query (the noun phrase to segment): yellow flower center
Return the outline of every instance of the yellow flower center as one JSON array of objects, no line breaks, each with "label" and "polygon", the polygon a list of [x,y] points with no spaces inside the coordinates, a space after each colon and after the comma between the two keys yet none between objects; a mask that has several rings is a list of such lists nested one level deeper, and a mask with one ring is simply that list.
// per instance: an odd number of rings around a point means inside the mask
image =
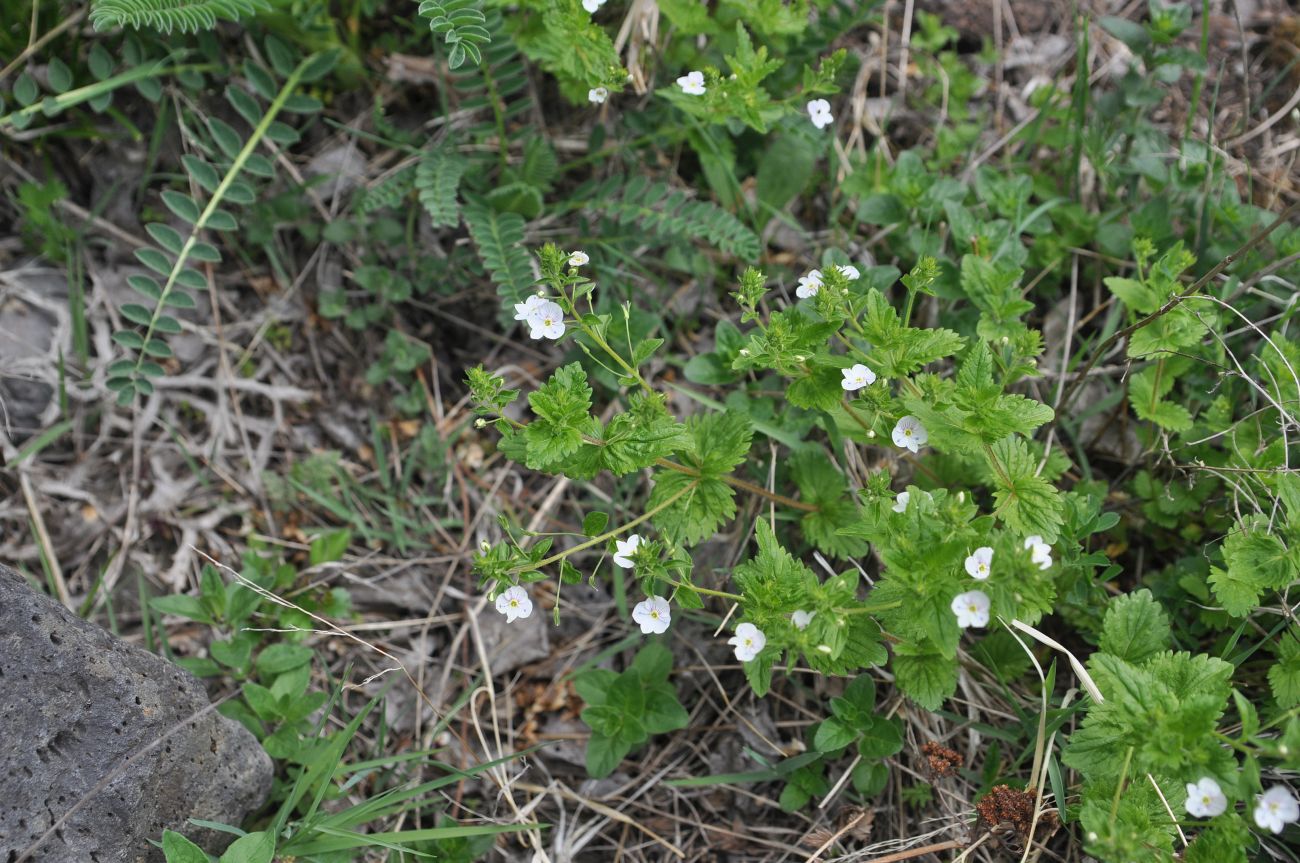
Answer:
[{"label": "yellow flower center", "polygon": [[653,619],[658,620],[660,616],[658,611],[651,610],[650,617]]},{"label": "yellow flower center", "polygon": [[511,608],[517,608],[519,605],[519,601],[516,599],[512,599],[509,601]]},{"label": "yellow flower center", "polygon": [[905,429],[903,433],[904,433],[905,436],[909,437],[913,434],[911,429]]},{"label": "yellow flower center", "polygon": [[977,613],[979,609],[977,605],[973,604],[968,605],[968,610],[972,613]]}]

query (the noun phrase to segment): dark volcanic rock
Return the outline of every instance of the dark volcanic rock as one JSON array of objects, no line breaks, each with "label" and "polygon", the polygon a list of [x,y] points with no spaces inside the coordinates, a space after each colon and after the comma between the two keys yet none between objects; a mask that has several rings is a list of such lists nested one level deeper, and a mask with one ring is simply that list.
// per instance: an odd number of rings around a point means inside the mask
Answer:
[{"label": "dark volcanic rock", "polygon": [[[272,764],[248,730],[209,709],[207,693],[195,677],[155,655],[121,641],[99,627],[80,619],[52,600],[30,589],[21,576],[0,564],[0,776],[5,784],[0,797],[0,863],[13,863],[73,807],[82,804],[58,830],[36,848],[30,858],[35,863],[131,863],[163,859],[148,840],[160,840],[164,828],[176,829],[213,851],[233,838],[184,824],[191,817],[238,825],[247,813],[265,800],[271,786]],[[121,772],[95,791],[116,770]]]}]

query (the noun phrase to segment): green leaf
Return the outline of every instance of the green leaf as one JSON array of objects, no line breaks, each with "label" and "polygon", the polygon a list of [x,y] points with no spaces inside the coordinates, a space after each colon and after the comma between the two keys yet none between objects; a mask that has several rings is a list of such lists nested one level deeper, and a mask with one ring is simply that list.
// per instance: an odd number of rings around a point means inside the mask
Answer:
[{"label": "green leaf", "polygon": [[202,601],[197,597],[185,595],[167,596],[150,598],[149,606],[157,613],[175,615],[187,618],[197,622],[210,624],[214,623]]},{"label": "green leaf", "polygon": [[954,659],[946,658],[941,653],[901,646],[896,649],[893,666],[897,684],[904,693],[926,709],[932,711],[938,710],[945,699],[955,693],[957,682],[957,665]]},{"label": "green leaf", "polygon": [[1121,595],[1111,600],[1107,607],[1099,644],[1100,649],[1129,662],[1138,663],[1163,650],[1167,650],[1172,642],[1172,632],[1168,615],[1155,599],[1149,590],[1143,589],[1129,594]]},{"label": "green leaf", "polygon": [[858,744],[859,754],[868,759],[882,759],[896,754],[903,749],[902,733],[897,721],[880,716],[874,718],[862,734]]},{"label": "green leaf", "polygon": [[164,204],[178,217],[192,224],[196,223],[200,215],[199,207],[190,196],[171,190],[164,190],[161,194]]},{"label": "green leaf", "polygon": [[593,778],[602,778],[611,774],[631,749],[632,744],[624,741],[599,734],[592,734],[588,742],[586,753],[586,766],[588,774]]},{"label": "green leaf", "polygon": [[1037,534],[1050,544],[1058,538],[1064,515],[1064,503],[1056,487],[1037,474],[1038,463],[1023,440],[1010,437],[992,446],[990,462],[994,476],[996,512],[1010,530],[1022,537]]},{"label": "green leaf", "polygon": [[593,511],[584,518],[582,529],[583,534],[590,537],[597,536],[604,532],[609,520],[608,514],[602,511]]},{"label": "green leaf", "polygon": [[201,848],[179,833],[169,830],[163,830],[162,845],[166,863],[209,863],[209,859],[206,854]]},{"label": "green leaf", "polygon": [[1223,542],[1223,554],[1227,569],[1212,568],[1209,581],[1219,601],[1231,616],[1245,616],[1258,605],[1264,592],[1271,589],[1278,590],[1287,586],[1296,578],[1296,566],[1291,554],[1281,540],[1268,530],[1267,523],[1262,517],[1254,517],[1243,522]]},{"label": "green leaf", "polygon": [[752,429],[747,418],[735,412],[696,414],[685,423],[690,445],[676,451],[679,458],[699,476],[662,469],[655,473],[655,484],[646,506],[653,509],[680,492],[686,492],[675,503],[655,516],[655,526],[675,539],[691,544],[713,535],[719,527],[735,516],[734,490],[719,478],[726,475],[744,460],[749,451]]},{"label": "green leaf", "polygon": [[22,107],[28,107],[36,101],[40,94],[39,88],[36,82],[27,72],[22,72],[15,82],[13,89],[14,98]]},{"label": "green leaf", "polygon": [[236,840],[220,858],[220,863],[272,863],[275,851],[275,843],[274,838],[269,832],[257,832],[248,834]]},{"label": "green leaf", "polygon": [[527,466],[536,469],[543,469],[575,453],[583,443],[583,432],[592,424],[590,415],[592,392],[582,366],[576,362],[559,368],[541,388],[529,395],[528,400],[537,418],[526,427],[524,434],[527,445]]},{"label": "green leaf", "polygon": [[54,56],[49,62],[46,69],[47,77],[50,87],[57,93],[63,93],[70,89],[74,83],[72,73],[66,62]]},{"label": "green leaf", "polygon": [[1300,705],[1300,626],[1292,625],[1270,646],[1277,657],[1267,672],[1271,689],[1279,707],[1287,709]]},{"label": "green leaf", "polygon": [[256,668],[261,675],[272,676],[309,664],[315,653],[309,648],[304,646],[285,643],[278,643],[269,646],[260,652],[255,663]]},{"label": "green leaf", "polygon": [[834,718],[830,718],[820,723],[814,738],[814,748],[818,751],[825,753],[835,752],[847,746],[856,740],[858,736],[857,730]]}]

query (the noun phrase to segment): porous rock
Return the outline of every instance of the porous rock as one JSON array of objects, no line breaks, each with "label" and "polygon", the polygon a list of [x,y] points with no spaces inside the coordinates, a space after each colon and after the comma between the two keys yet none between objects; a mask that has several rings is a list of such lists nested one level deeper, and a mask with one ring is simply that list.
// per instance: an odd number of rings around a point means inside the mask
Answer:
[{"label": "porous rock", "polygon": [[[29,858],[34,863],[154,863],[163,857],[148,840],[160,840],[164,829],[176,829],[215,853],[233,837],[185,824],[190,817],[238,825],[249,812],[263,803],[271,787],[272,763],[253,736],[242,726],[213,711],[203,685],[186,671],[75,616],[53,600],[31,589],[19,574],[0,564],[0,775],[6,783],[0,798],[0,863],[14,863],[36,842]],[[70,817],[45,839],[45,833],[76,806]]]}]

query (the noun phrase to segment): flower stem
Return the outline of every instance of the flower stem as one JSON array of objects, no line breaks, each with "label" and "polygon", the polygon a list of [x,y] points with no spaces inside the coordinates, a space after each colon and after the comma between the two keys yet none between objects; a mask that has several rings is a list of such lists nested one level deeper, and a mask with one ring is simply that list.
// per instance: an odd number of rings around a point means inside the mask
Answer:
[{"label": "flower stem", "polygon": [[512,572],[533,571],[561,560],[576,552],[601,544],[618,535],[652,518],[660,512],[668,508],[687,493],[694,490],[698,483],[690,483],[677,492],[666,500],[634,519],[616,528],[556,554],[550,556],[527,567]]},{"label": "flower stem", "polygon": [[[737,477],[727,475],[718,478],[723,482],[736,488],[741,489],[769,500],[800,511],[809,512],[816,512],[820,511],[818,507],[768,490],[760,486]],[[697,469],[661,458],[656,461],[655,465],[694,477],[700,478],[701,474]]]},{"label": "flower stem", "polygon": [[714,590],[671,580],[668,582],[675,587],[681,589],[690,590],[702,594],[731,600],[738,602],[743,602],[744,598],[742,595],[722,591]]}]

